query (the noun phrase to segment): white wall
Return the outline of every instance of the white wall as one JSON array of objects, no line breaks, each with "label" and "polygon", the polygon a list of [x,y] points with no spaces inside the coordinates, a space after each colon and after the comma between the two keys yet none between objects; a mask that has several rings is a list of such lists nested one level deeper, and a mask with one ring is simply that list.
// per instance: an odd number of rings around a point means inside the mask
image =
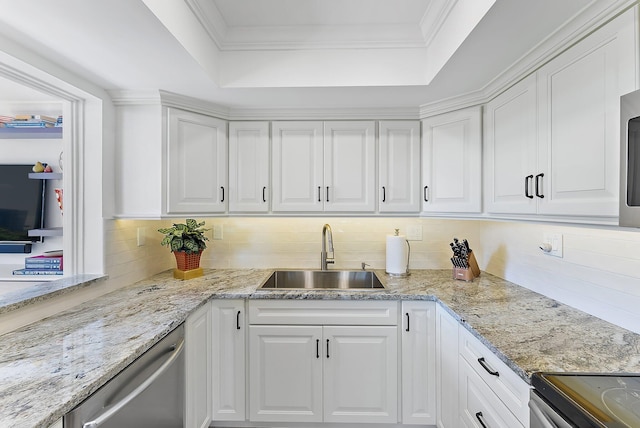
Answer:
[{"label": "white wall", "polygon": [[[479,264],[483,270],[540,293],[631,330],[640,333],[640,231],[620,228],[601,228],[578,226],[564,226],[515,222],[486,221],[479,224],[480,238]],[[542,254],[539,248],[545,233],[561,233],[563,237],[563,258],[557,258]]]}]

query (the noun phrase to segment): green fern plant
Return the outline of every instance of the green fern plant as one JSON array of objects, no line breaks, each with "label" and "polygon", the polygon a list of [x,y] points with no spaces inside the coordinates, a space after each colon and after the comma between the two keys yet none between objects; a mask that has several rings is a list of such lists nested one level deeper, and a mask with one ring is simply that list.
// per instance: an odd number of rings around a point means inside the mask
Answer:
[{"label": "green fern plant", "polygon": [[206,242],[208,239],[204,233],[210,229],[204,229],[205,222],[198,223],[195,219],[186,219],[186,223],[178,223],[169,228],[161,228],[157,231],[165,235],[160,244],[169,247],[172,252],[185,252],[188,254],[198,253],[206,248]]}]

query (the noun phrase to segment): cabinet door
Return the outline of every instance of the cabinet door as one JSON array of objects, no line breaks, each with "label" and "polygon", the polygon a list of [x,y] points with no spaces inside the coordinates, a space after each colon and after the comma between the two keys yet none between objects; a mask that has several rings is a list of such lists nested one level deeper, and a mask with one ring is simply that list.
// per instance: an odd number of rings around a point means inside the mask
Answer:
[{"label": "cabinet door", "polygon": [[436,366],[435,329],[436,314],[435,303],[418,301],[414,302],[404,301],[402,305],[403,322],[401,334],[402,348],[402,424],[421,424],[432,425],[436,423],[436,379],[435,370]]},{"label": "cabinet door", "polygon": [[462,357],[460,360],[460,380],[459,384],[460,398],[460,423],[455,426],[470,428],[483,428],[487,427],[496,428],[524,428],[520,422],[508,409],[474,371]]},{"label": "cabinet door", "polygon": [[322,326],[255,326],[251,325],[250,329],[250,376],[250,420],[268,422],[322,422]]},{"label": "cabinet door", "polygon": [[485,197],[486,211],[490,213],[536,213],[537,203],[534,197],[533,181],[537,173],[536,134],[536,80],[534,74],[510,88],[487,104],[485,118]]},{"label": "cabinet door", "polygon": [[322,359],[324,359],[324,421],[338,423],[354,422],[365,423],[387,422],[394,423],[398,421],[397,410],[398,401],[397,326],[339,326],[331,327],[325,326]]},{"label": "cabinet door", "polygon": [[203,428],[208,427],[212,419],[212,364],[211,351],[212,347],[211,322],[211,307],[207,304],[199,309],[186,320],[185,327],[185,353],[186,377],[185,384],[186,388],[185,399],[185,427],[192,428]]},{"label": "cabinet door", "polygon": [[380,121],[379,126],[379,145],[380,149],[379,168],[379,212],[418,212],[420,208],[420,121]]},{"label": "cabinet door", "polygon": [[171,108],[168,111],[168,142],[167,214],[203,214],[225,212],[227,200],[225,193],[227,189],[227,135],[226,122],[213,117]]},{"label": "cabinet door", "polygon": [[436,347],[437,351],[436,358],[437,410],[437,426],[440,428],[458,428],[458,422],[458,321],[438,305],[436,309]]},{"label": "cabinet door", "polygon": [[296,211],[303,212],[323,210],[323,129],[322,122],[272,122],[272,181],[273,191],[272,208],[274,212],[281,212]]},{"label": "cabinet door", "polygon": [[342,121],[324,123],[324,210],[335,212],[375,212],[375,147],[375,121]]},{"label": "cabinet door", "polygon": [[545,196],[539,200],[539,213],[544,214],[599,216],[616,216],[618,212],[619,160],[619,97],[635,88],[636,66],[634,60],[637,48],[633,30],[634,23],[633,12],[629,11],[545,65],[538,72],[539,106],[539,169],[536,174],[544,173],[544,177],[540,177],[540,193]]},{"label": "cabinet door", "polygon": [[213,343],[212,347],[213,393],[213,421],[245,421],[245,393],[245,334],[246,330],[244,300],[214,300],[212,304],[212,333]]},{"label": "cabinet door", "polygon": [[481,113],[480,106],[441,115],[423,120],[422,125],[422,179],[423,189],[422,212],[459,212],[476,213],[481,211],[481,141]]},{"label": "cabinet door", "polygon": [[269,139],[269,122],[230,122],[229,130],[229,212],[238,212],[267,213],[269,209],[270,190],[269,185],[270,162]]}]

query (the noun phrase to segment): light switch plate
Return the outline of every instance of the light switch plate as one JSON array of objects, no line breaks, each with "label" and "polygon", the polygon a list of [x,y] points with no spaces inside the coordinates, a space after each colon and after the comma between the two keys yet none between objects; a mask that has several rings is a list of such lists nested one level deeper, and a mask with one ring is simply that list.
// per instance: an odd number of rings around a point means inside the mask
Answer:
[{"label": "light switch plate", "polygon": [[222,240],[223,238],[223,225],[219,224],[221,225],[213,225],[213,240]]},{"label": "light switch plate", "polygon": [[138,227],[137,230],[137,246],[144,246],[146,243],[146,227]]},{"label": "light switch plate", "polygon": [[407,228],[407,240],[414,241],[422,241],[423,237],[422,236],[423,231],[422,230],[422,226],[420,225],[409,225]]}]

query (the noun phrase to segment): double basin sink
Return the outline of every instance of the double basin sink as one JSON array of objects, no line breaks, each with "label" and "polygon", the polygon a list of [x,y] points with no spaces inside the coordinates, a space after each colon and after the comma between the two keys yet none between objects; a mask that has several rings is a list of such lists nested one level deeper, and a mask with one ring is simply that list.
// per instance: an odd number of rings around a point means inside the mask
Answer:
[{"label": "double basin sink", "polygon": [[372,271],[329,271],[307,270],[278,270],[271,275],[259,289],[266,290],[291,289],[318,290],[350,290],[357,291],[368,290],[373,291],[386,289],[383,285]]}]

